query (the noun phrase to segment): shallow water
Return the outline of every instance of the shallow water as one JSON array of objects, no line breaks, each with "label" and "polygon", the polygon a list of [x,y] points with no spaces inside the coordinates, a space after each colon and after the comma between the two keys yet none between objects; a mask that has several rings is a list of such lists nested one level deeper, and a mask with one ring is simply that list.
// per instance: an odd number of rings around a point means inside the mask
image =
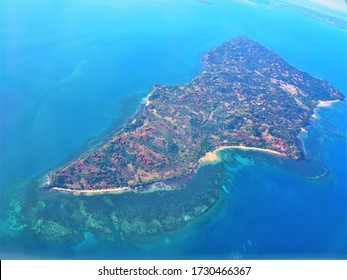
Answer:
[{"label": "shallow water", "polygon": [[[346,258],[346,102],[336,103],[330,108],[319,108],[319,119],[314,120],[303,140],[309,161],[292,161],[257,152],[227,151],[222,153],[223,163],[200,168],[193,181],[180,191],[143,194],[106,195],[90,197],[38,192],[37,181],[41,174],[98,143],[97,137],[113,125],[113,129],[125,122],[135,111],[154,83],[171,84],[184,83],[199,73],[199,60],[203,52],[238,34],[244,34],[277,52],[295,66],[313,75],[327,79],[346,95],[346,74],[345,31],[333,26],[314,21],[303,16],[273,7],[240,4],[233,1],[219,1],[209,5],[196,1],[156,2],[149,6],[136,1],[125,4],[118,1],[75,1],[51,1],[49,5],[43,1],[1,1],[0,16],[4,27],[1,31],[1,101],[0,105],[1,153],[1,207],[1,258],[74,258],[78,259],[151,258]],[[155,237],[145,239],[146,230],[157,230]],[[202,205],[213,205],[211,198],[219,198],[212,208],[207,211]],[[170,222],[186,226],[179,229],[170,228]]]}]

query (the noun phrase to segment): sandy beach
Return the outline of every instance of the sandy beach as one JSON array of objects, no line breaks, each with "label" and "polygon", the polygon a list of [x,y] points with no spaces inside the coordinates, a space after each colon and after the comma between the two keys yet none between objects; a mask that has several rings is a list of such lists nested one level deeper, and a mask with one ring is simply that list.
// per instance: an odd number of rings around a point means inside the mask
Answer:
[{"label": "sandy beach", "polygon": [[51,188],[52,191],[64,192],[68,193],[72,193],[76,195],[82,194],[89,195],[102,194],[107,193],[120,194],[126,192],[137,192],[128,187],[114,188],[109,188],[93,190],[78,190],[62,188],[56,187]]},{"label": "sandy beach", "polygon": [[316,119],[318,118],[316,113],[318,108],[323,107],[328,107],[332,105],[332,104],[336,102],[340,102],[340,100],[336,100],[326,101],[319,100],[317,106],[314,111],[314,115],[313,113],[312,118]]},{"label": "sandy beach", "polygon": [[317,107],[328,107],[332,104],[336,102],[337,102],[341,101],[339,100],[325,101],[319,100],[319,103],[318,101]]},{"label": "sandy beach", "polygon": [[145,106],[148,106],[150,104],[150,100],[149,99],[153,92],[153,89],[144,99]]},{"label": "sandy beach", "polygon": [[[227,149],[237,149],[247,151],[258,151],[268,153],[273,155],[282,157],[286,157],[285,154],[274,150],[262,148],[242,146],[240,145],[238,146],[221,146],[217,147],[214,151],[208,152],[202,157],[198,161],[199,165],[202,164],[216,164],[220,162],[221,158],[218,154],[218,152]],[[55,187],[50,190],[55,191],[70,193],[77,195],[81,194],[88,195],[94,195],[107,193],[114,194],[120,194],[126,192],[139,192],[129,187],[111,188],[100,189],[96,190],[78,190]],[[312,114],[312,118],[317,118],[316,111],[319,107],[327,107],[336,102],[338,102],[341,100],[324,101],[320,100],[318,103],[313,115]],[[165,189],[166,188],[158,188],[154,187],[149,189],[145,192],[152,192]],[[146,106],[150,104],[149,98],[153,91],[145,98]],[[46,183],[48,186],[51,182],[50,177],[51,176],[47,175],[46,179]],[[303,133],[307,132],[306,128],[301,128],[301,132]]]},{"label": "sandy beach", "polygon": [[259,148],[255,147],[239,146],[218,146],[213,152],[209,152],[199,160],[199,163],[207,163],[212,164],[220,162],[221,158],[218,156],[218,152],[227,149],[238,149],[246,151],[252,150],[256,151],[265,152],[274,155],[284,157],[286,157],[286,155],[277,151],[269,149]]},{"label": "sandy beach", "polygon": [[171,187],[159,187],[154,184],[150,186],[146,190],[140,191],[136,189],[131,189],[130,187],[110,188],[101,189],[93,190],[79,190],[54,187],[49,190],[53,191],[69,193],[76,195],[80,195],[80,194],[88,196],[103,194],[120,194],[128,192],[141,193],[149,193],[159,191],[170,191],[175,189]]}]

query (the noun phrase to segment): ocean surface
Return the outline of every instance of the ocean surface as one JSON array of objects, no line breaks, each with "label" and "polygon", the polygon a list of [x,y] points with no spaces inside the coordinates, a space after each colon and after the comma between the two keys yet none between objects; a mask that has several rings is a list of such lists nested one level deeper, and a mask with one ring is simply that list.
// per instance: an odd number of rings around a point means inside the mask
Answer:
[{"label": "ocean surface", "polygon": [[[0,4],[0,140],[0,259],[20,258],[29,259],[281,259],[343,259],[347,258],[346,147],[346,102],[333,103],[330,107],[319,108],[307,131],[300,135],[307,154],[307,160],[297,161],[282,159],[259,152],[225,151],[220,154],[221,164],[201,167],[192,182],[176,193],[164,193],[109,195],[88,197],[38,192],[39,182],[47,171],[60,165],[94,146],[106,133],[115,129],[133,115],[154,84],[178,84],[188,82],[200,72],[200,59],[203,53],[229,39],[243,34],[276,52],[294,66],[314,76],[327,80],[346,96],[346,30],[311,19],[301,14],[271,6],[240,1],[152,1],[146,4],[142,1],[90,0],[62,0],[58,1],[30,0],[3,0]],[[154,219],[168,212],[186,207],[191,197],[202,201],[198,194],[201,189],[210,190],[211,186],[218,191],[219,200],[208,212],[179,229],[146,239],[125,237],[120,234],[117,222],[118,211],[146,220],[146,215]],[[164,198],[168,206],[164,209],[159,200]],[[130,208],[134,203],[141,206],[135,209]]]}]

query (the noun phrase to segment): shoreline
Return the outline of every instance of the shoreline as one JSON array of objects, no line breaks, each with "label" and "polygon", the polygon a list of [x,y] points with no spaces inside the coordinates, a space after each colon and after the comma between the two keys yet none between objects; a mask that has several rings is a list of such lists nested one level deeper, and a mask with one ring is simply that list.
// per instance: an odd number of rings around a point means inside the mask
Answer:
[{"label": "shoreline", "polygon": [[[189,174],[181,176],[174,178],[170,178],[148,184],[146,189],[146,186],[142,186],[142,189],[133,189],[130,187],[110,188],[91,190],[78,190],[56,187],[50,188],[49,191],[61,192],[62,193],[67,193],[75,195],[84,195],[88,196],[104,194],[121,194],[129,192],[138,193],[149,193],[159,191],[171,191],[176,189],[175,184],[171,185],[166,182],[179,180],[183,177],[191,175],[189,172]],[[274,155],[280,157],[288,157],[283,153],[269,149],[253,147],[241,146],[218,146],[215,150],[211,152],[207,152],[205,156],[201,157],[195,164],[198,168],[203,165],[212,164],[216,164],[221,162],[221,158],[217,153],[221,151],[227,149],[239,149],[245,151],[256,151],[263,152]],[[46,176],[46,182],[50,182],[50,174]],[[47,184],[44,186],[49,187]]]},{"label": "shoreline", "polygon": [[152,184],[148,189],[139,190],[130,188],[131,187],[110,188],[101,189],[89,190],[77,190],[64,188],[56,187],[49,189],[49,191],[53,191],[57,192],[68,193],[75,195],[84,195],[89,196],[103,194],[121,194],[129,192],[138,193],[149,193],[157,191],[170,191],[174,189],[170,187],[162,188],[160,188],[155,185],[157,182]]},{"label": "shoreline", "polygon": [[147,96],[143,98],[143,100],[142,105],[143,103],[146,108],[151,103],[149,99],[152,94],[153,94],[154,90],[153,87],[152,89]]},{"label": "shoreline", "polygon": [[81,195],[79,194],[90,195],[101,194],[108,193],[119,194],[127,192],[132,192],[130,191],[136,192],[129,187],[113,188],[100,189],[94,190],[76,190],[64,188],[54,187],[50,189],[49,190],[49,191],[53,191],[67,193],[71,193],[75,195]]},{"label": "shoreline", "polygon": [[287,157],[285,154],[274,150],[264,148],[250,147],[240,145],[238,146],[233,145],[231,146],[221,146],[217,147],[214,151],[210,152],[207,152],[203,157],[199,159],[199,164],[215,164],[221,161],[221,159],[219,155],[218,157],[218,152],[228,149],[237,149],[245,151],[256,151],[268,153],[276,156],[283,157]]},{"label": "shoreline", "polygon": [[325,107],[330,107],[332,104],[343,101],[344,100],[330,100],[326,101],[322,100],[319,100],[317,105],[312,116],[313,119],[317,119],[318,118],[317,114],[317,110],[320,108]]},{"label": "shoreline", "polygon": [[165,187],[161,188],[156,186],[155,184],[163,182],[164,181],[160,181],[152,184],[154,186],[151,186],[147,189],[141,190],[133,189],[129,187],[111,188],[100,189],[92,190],[77,190],[64,188],[56,187],[50,188],[49,191],[72,194],[77,196],[78,195],[83,195],[90,196],[94,195],[111,194],[122,194],[130,192],[139,194],[142,193],[150,193],[158,191],[171,191],[175,189],[174,187]]},{"label": "shoreline", "polygon": [[[158,191],[171,191],[177,189],[177,182],[180,182],[189,175],[184,175],[175,178],[171,178],[156,182],[150,183],[140,186],[136,189],[129,187],[110,188],[90,190],[84,190],[64,188],[56,187],[51,188],[47,185],[43,186],[49,189],[47,190],[49,191],[72,194],[77,196],[80,195],[84,195],[88,196],[106,194],[120,194],[132,192],[137,194],[146,193],[150,193]],[[49,175],[46,176],[49,178]]]},{"label": "shoreline", "polygon": [[[52,191],[68,193],[75,195],[83,194],[88,196],[102,194],[120,194],[128,192],[139,193],[145,193],[159,191],[168,191],[173,190],[176,188],[165,183],[165,182],[176,179],[178,178],[170,178],[148,184],[149,188],[139,189],[133,189],[130,187],[110,188],[91,190],[78,190],[55,187],[48,189]],[[222,161],[221,157],[217,154],[221,151],[227,149],[237,149],[245,151],[257,151],[266,153],[280,157],[287,158],[287,154],[274,150],[265,148],[251,147],[239,145],[233,145],[229,146],[219,146],[211,152],[208,152],[195,163],[198,169],[201,165],[216,164]],[[104,134],[109,137],[116,132],[121,130],[125,126],[135,120],[138,115],[151,103],[149,99],[155,89],[153,88],[147,95],[147,96],[143,98],[136,111],[124,124],[112,131]],[[322,107],[328,107],[337,102],[342,100],[331,100],[327,101],[319,100],[312,116],[315,120],[317,118],[316,111]],[[43,187],[49,187],[51,180],[51,175],[50,173],[46,175]],[[99,142],[99,147],[105,144],[105,138],[103,141]],[[301,128],[301,133],[307,132],[306,128]],[[158,184],[165,185],[158,188]]]},{"label": "shoreline", "polygon": [[342,101],[343,100],[331,100],[327,101],[319,100],[317,106],[317,108],[322,107],[328,107],[332,105],[334,103]]},{"label": "shoreline", "polygon": [[[80,148],[66,159],[59,163],[48,171],[48,175],[46,172],[45,181],[47,181],[41,185],[44,186],[48,186],[47,182],[50,182],[50,173],[55,171],[55,170],[69,166],[77,158],[86,155],[96,149],[102,148],[114,135],[114,134],[119,132],[127,125],[132,123],[142,112],[150,103],[149,98],[153,91],[153,87],[148,94],[148,91],[149,90],[143,90],[139,93],[134,94],[137,95],[143,92],[147,93],[144,97],[141,98],[134,112],[121,124],[113,122],[105,131],[100,133],[99,135],[88,140],[83,144],[81,148]],[[70,191],[74,193],[74,190]]]}]

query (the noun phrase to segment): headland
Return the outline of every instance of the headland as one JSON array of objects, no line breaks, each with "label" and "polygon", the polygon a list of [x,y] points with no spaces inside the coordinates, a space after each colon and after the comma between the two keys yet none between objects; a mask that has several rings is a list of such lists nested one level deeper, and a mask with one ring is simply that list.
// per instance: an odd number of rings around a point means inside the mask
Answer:
[{"label": "headland", "polygon": [[49,173],[47,182],[42,189],[87,194],[112,192],[117,193],[132,191],[152,190],[151,185],[156,184],[155,190],[171,188],[166,184],[157,183],[175,180],[193,173],[199,164],[218,161],[217,152],[224,149],[256,150],[300,160],[304,155],[298,136],[302,129],[308,126],[316,108],[328,104],[332,101],[344,99],[343,95],[332,87],[327,81],[316,78],[295,68],[275,53],[256,42],[241,36],[213,49],[203,55],[201,74],[186,84],[165,86],[161,85],[154,85],[139,113],[99,147],[82,155],[66,165]]}]

